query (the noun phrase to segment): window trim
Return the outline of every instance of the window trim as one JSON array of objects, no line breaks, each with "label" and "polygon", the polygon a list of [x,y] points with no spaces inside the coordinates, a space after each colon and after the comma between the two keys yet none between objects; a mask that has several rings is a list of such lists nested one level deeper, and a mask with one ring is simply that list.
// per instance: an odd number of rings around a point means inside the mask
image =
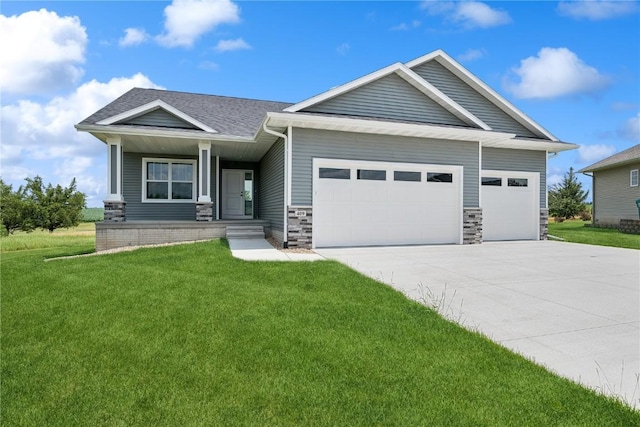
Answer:
[{"label": "window trim", "polygon": [[[640,177],[640,173],[639,169],[634,169],[630,170],[630,187],[638,187],[639,185]],[[635,171],[635,185],[633,182],[633,177]]]},{"label": "window trim", "polygon": [[[193,159],[180,159],[160,158],[142,157],[142,180],[141,185],[142,189],[141,200],[142,203],[195,203],[197,199],[197,175],[198,173],[197,160]],[[147,198],[147,163],[168,163],[168,178],[167,182],[169,183],[168,192],[169,199],[153,199]],[[190,164],[193,169],[191,184],[192,184],[192,192],[191,199],[171,199],[172,193],[171,188],[173,181],[171,175],[171,167],[172,163]],[[186,183],[190,181],[177,181],[175,182]]]}]

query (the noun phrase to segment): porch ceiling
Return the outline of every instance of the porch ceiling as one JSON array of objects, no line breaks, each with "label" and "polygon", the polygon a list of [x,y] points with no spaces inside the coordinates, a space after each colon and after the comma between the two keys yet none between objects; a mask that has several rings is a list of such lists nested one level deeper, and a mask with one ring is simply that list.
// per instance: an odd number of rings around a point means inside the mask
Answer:
[{"label": "porch ceiling", "polygon": [[266,134],[260,136],[257,141],[250,138],[227,138],[217,135],[213,139],[209,133],[189,132],[145,132],[131,132],[127,129],[120,131],[112,128],[105,132],[93,130],[89,132],[97,138],[106,143],[107,139],[118,137],[122,140],[123,151],[152,154],[160,154],[166,157],[177,155],[191,156],[198,157],[198,143],[211,143],[211,154],[227,160],[256,162],[260,160],[272,146],[277,137]]}]

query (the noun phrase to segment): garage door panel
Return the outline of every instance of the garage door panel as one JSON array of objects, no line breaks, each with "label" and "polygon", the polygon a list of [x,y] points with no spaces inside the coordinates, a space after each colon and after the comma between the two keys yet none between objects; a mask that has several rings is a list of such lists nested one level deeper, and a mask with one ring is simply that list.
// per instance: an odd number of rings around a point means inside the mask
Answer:
[{"label": "garage door panel", "polygon": [[[500,171],[483,171],[483,177],[492,178],[492,184],[499,182],[501,185],[482,185],[483,232],[483,240],[489,241],[510,240],[535,240],[539,238],[539,192],[539,174],[528,172]],[[509,186],[509,178],[526,179],[527,187]]]},{"label": "garage door panel", "polygon": [[[454,166],[412,165],[377,162],[365,162],[336,160],[316,159],[314,163],[314,243],[315,247],[340,246],[358,246],[402,244],[460,243],[461,229],[461,184],[462,168]],[[347,180],[318,178],[318,167],[347,168],[351,170],[351,179]],[[455,177],[452,183],[426,182],[427,171],[452,173]],[[357,179],[358,169],[385,170],[386,180]],[[412,171],[408,178],[421,178],[421,182],[394,180],[394,170]],[[361,178],[373,175],[361,174]]]}]

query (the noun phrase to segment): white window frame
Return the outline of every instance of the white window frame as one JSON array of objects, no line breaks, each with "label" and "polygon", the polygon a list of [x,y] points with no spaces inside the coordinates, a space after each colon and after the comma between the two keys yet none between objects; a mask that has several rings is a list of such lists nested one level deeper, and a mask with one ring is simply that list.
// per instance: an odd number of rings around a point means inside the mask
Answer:
[{"label": "white window frame", "polygon": [[[630,170],[630,186],[633,187],[637,187],[639,184],[640,177],[639,170],[637,169],[632,169],[634,170]],[[635,176],[635,184],[634,181],[634,174]]]},{"label": "white window frame", "polygon": [[[142,158],[142,203],[195,203],[197,195],[197,181],[198,173],[197,160],[191,159],[178,159],[156,158]],[[151,199],[147,198],[147,163],[168,163],[168,199]],[[174,163],[191,164],[193,170],[191,183],[192,185],[192,194],[191,199],[171,199],[172,192],[171,188],[173,181],[171,175],[171,165]],[[179,182],[189,182],[187,181],[176,181]]]}]

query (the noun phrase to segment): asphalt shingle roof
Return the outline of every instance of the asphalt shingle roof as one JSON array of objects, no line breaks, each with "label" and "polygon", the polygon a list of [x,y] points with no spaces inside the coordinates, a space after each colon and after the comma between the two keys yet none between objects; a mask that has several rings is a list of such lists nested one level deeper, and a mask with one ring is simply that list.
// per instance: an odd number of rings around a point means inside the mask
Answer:
[{"label": "asphalt shingle roof", "polygon": [[636,160],[640,160],[640,144],[639,144],[628,149],[604,159],[589,166],[581,169],[577,172],[590,172],[615,166],[615,165],[622,164]]},{"label": "asphalt shingle roof", "polygon": [[153,89],[134,88],[79,123],[83,125],[93,125],[100,121],[136,108],[154,101],[160,100],[214,129],[221,135],[242,136],[253,136],[259,127],[267,112],[279,112],[293,104],[283,102],[269,101],[190,93]]}]

